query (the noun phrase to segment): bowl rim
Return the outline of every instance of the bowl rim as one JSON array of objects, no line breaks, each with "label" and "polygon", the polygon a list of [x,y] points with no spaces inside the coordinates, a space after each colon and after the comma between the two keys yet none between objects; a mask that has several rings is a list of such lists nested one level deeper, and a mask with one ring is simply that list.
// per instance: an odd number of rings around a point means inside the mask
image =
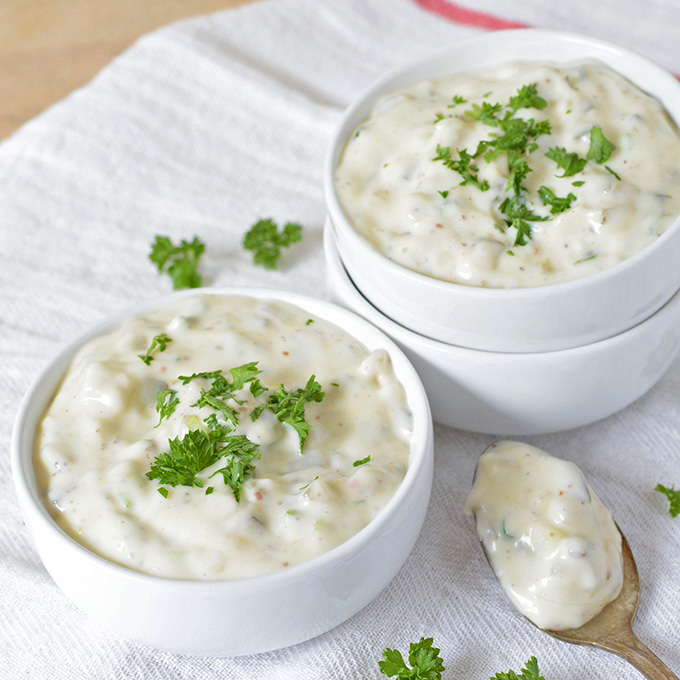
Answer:
[{"label": "bowl rim", "polygon": [[440,354],[446,352],[452,361],[511,360],[515,363],[525,362],[535,366],[539,363],[567,360],[585,354],[607,350],[611,347],[630,341],[648,328],[649,324],[661,322],[676,306],[680,306],[680,291],[676,292],[662,307],[649,317],[625,331],[591,343],[562,349],[537,352],[499,352],[454,345],[422,335],[404,326],[386,315],[366,298],[353,281],[342,260],[329,219],[327,218],[324,234],[324,247],[327,264],[344,286],[347,293],[358,306],[360,311],[356,312],[378,327],[398,342],[402,342],[412,350],[416,344],[420,353],[424,350]]},{"label": "bowl rim", "polygon": [[[530,287],[498,288],[471,286],[435,278],[410,269],[393,261],[373,247],[353,226],[338,197],[334,179],[335,170],[351,132],[366,114],[354,120],[363,109],[370,108],[377,98],[407,85],[389,87],[392,82],[403,78],[407,74],[466,50],[471,45],[489,43],[496,48],[509,43],[552,43],[556,41],[577,45],[629,63],[631,67],[653,73],[663,87],[678,99],[675,116],[657,94],[650,94],[661,102],[672,120],[680,128],[680,83],[666,70],[651,60],[616,44],[575,33],[537,28],[522,28],[495,31],[440,44],[402,62],[374,80],[357,95],[345,110],[333,133],[327,146],[323,169],[324,191],[327,206],[334,228],[339,231],[351,250],[382,269],[412,285],[428,287],[449,295],[465,297],[473,301],[507,301],[511,298],[521,302],[537,301],[586,289],[608,279],[623,277],[642,260],[646,260],[657,251],[666,247],[666,242],[680,235],[680,214],[656,240],[628,258],[604,270],[572,280]],[[531,58],[513,58],[512,61],[539,61]],[[419,82],[423,77],[408,78],[409,83]],[[632,81],[641,90],[649,94],[643,85]],[[509,61],[501,56],[494,63]],[[584,54],[583,59],[600,57]],[[621,73],[628,81],[633,79]]]},{"label": "bowl rim", "polygon": [[[241,594],[265,589],[280,588],[305,578],[312,572],[322,572],[333,564],[345,561],[362,552],[382,530],[417,486],[422,470],[427,468],[433,460],[433,424],[428,400],[420,378],[405,354],[385,333],[357,314],[332,302],[291,292],[263,287],[204,287],[175,292],[138,302],[96,323],[69,341],[38,373],[22,399],[13,426],[10,451],[12,473],[22,515],[32,514],[29,525],[34,544],[39,543],[32,534],[35,522],[63,549],[93,569],[102,570],[115,576],[144,584],[162,585],[167,588],[178,587],[202,591],[212,588]],[[150,312],[179,299],[202,295],[232,296],[274,300],[294,305],[345,330],[370,350],[381,348],[389,353],[395,373],[402,384],[413,419],[413,428],[407,472],[392,497],[372,521],[346,541],[314,558],[280,571],[250,578],[229,580],[199,580],[168,577],[141,572],[109,560],[86,548],[58,526],[39,498],[32,459],[35,430],[77,351],[88,341],[113,329],[126,318]],[[37,398],[42,405],[37,412],[33,405]],[[45,382],[54,384],[45,395]]]}]

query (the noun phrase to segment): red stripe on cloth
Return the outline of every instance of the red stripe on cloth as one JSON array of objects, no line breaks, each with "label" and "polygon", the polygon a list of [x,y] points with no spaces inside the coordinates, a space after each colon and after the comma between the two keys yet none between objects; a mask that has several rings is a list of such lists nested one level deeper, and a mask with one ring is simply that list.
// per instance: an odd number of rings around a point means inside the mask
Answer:
[{"label": "red stripe on cloth", "polygon": [[492,30],[519,28],[527,28],[526,24],[506,20],[487,14],[467,9],[454,4],[445,0],[415,0],[416,4],[427,10],[457,23],[475,26],[481,28]]}]

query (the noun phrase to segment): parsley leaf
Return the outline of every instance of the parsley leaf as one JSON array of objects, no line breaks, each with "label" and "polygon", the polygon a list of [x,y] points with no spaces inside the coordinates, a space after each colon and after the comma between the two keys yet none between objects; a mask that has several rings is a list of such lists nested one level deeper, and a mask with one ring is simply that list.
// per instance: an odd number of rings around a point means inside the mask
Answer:
[{"label": "parsley leaf", "polygon": [[572,202],[576,200],[576,196],[570,192],[566,197],[562,198],[556,196],[547,186],[541,186],[538,191],[538,193],[542,200],[544,205],[551,205],[551,214],[556,214],[570,210]]},{"label": "parsley leaf", "polygon": [[156,265],[159,273],[167,273],[171,278],[174,290],[200,287],[203,281],[197,272],[199,260],[205,249],[205,244],[196,237],[190,242],[182,240],[179,246],[174,246],[168,237],[162,236],[156,236],[148,259]]},{"label": "parsley leaf", "polygon": [[299,223],[291,222],[286,223],[281,231],[272,219],[263,219],[255,223],[244,236],[243,243],[244,249],[252,251],[254,264],[263,266],[267,269],[276,269],[280,258],[282,249],[302,240],[302,227]]},{"label": "parsley leaf", "polygon": [[535,83],[520,87],[516,96],[510,96],[509,105],[513,112],[513,113],[522,108],[529,108],[542,109],[547,106],[546,100],[537,94],[537,84]]},{"label": "parsley leaf", "polygon": [[186,486],[203,487],[203,482],[196,477],[198,473],[214,464],[220,457],[207,433],[201,429],[189,431],[182,439],[177,437],[169,441],[169,451],[156,456],[150,470],[146,475],[150,480],[158,479],[160,484],[165,484],[171,486],[181,485]]},{"label": "parsley leaf", "polygon": [[586,159],[579,158],[578,154],[574,152],[568,153],[565,148],[559,147],[552,147],[544,155],[556,163],[558,167],[564,169],[564,173],[558,177],[569,177],[581,172],[586,164]]},{"label": "parsley leaf", "polygon": [[307,382],[305,387],[289,391],[285,389],[284,385],[280,385],[269,397],[267,402],[259,406],[252,412],[251,417],[253,421],[257,420],[264,410],[269,410],[276,416],[279,421],[292,427],[297,433],[299,438],[300,452],[302,452],[306,438],[311,430],[311,426],[305,419],[305,404],[310,401],[321,402],[325,395],[320,385],[313,374]]},{"label": "parsley leaf", "polygon": [[420,643],[412,643],[409,647],[408,666],[398,650],[387,648],[383,651],[383,660],[378,663],[381,673],[389,677],[396,677],[400,680],[441,680],[441,675],[445,668],[439,655],[440,650],[433,647],[433,638],[421,638]]},{"label": "parsley leaf", "polygon": [[458,150],[459,159],[457,160],[452,157],[450,147],[444,147],[438,144],[436,148],[437,155],[432,161],[440,161],[448,168],[460,174],[463,179],[460,184],[462,186],[469,184],[474,185],[482,191],[488,190],[490,184],[485,180],[480,182],[477,175],[478,167],[471,162],[475,159],[464,149]]},{"label": "parsley leaf", "polygon": [[175,396],[177,391],[170,389],[165,389],[157,392],[157,399],[156,410],[159,414],[160,418],[158,424],[154,427],[158,427],[164,419],[169,418],[175,410],[179,403],[179,399]]},{"label": "parsley leaf", "polygon": [[154,358],[151,353],[158,348],[158,352],[162,352],[165,350],[168,343],[172,342],[172,339],[167,334],[164,333],[154,336],[149,347],[144,355],[137,355],[148,367]]},{"label": "parsley leaf", "polygon": [[539,670],[537,661],[535,656],[532,656],[526,663],[518,676],[514,671],[510,670],[506,673],[498,673],[491,678],[491,680],[544,680],[543,676],[539,675]]},{"label": "parsley leaf", "polygon": [[240,502],[242,488],[244,481],[253,476],[254,470],[253,460],[261,456],[258,445],[249,440],[247,436],[241,435],[232,435],[226,440],[224,448],[220,448],[220,454],[229,456],[226,465],[215,472],[211,478],[220,473],[225,483],[231,488],[236,501]]},{"label": "parsley leaf", "polygon": [[546,221],[548,217],[542,217],[533,212],[528,206],[514,196],[506,198],[499,207],[499,211],[505,215],[505,222],[508,226],[517,230],[516,237],[512,247],[526,245],[527,241],[532,235],[531,227],[529,222],[536,221]]},{"label": "parsley leaf", "polygon": [[499,120],[497,116],[502,110],[502,105],[499,103],[491,104],[487,102],[483,102],[481,106],[479,104],[473,103],[471,110],[465,111],[465,115],[466,115],[487,125],[495,127],[499,126]]},{"label": "parsley leaf", "polygon": [[467,102],[467,101],[463,96],[459,95],[454,95],[452,98],[452,104],[448,104],[448,108],[453,108],[456,106]]},{"label": "parsley leaf", "polygon": [[670,503],[669,512],[672,517],[675,517],[680,514],[680,489],[676,490],[674,486],[668,488],[658,483],[655,489],[656,491],[665,494]]},{"label": "parsley leaf", "polygon": [[612,151],[616,148],[614,144],[606,138],[600,127],[595,126],[591,129],[590,138],[590,148],[586,155],[587,160],[593,161],[599,164],[605,163],[609,158]]}]

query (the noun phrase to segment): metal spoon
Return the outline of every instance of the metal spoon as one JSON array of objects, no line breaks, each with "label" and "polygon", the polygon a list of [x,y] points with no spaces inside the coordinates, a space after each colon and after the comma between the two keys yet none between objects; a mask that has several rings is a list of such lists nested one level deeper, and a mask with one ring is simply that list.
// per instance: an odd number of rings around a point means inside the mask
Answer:
[{"label": "metal spoon", "polygon": [[[572,629],[557,631],[539,628],[553,637],[570,643],[595,647],[615,654],[621,657],[641,672],[643,676],[649,680],[680,680],[660,659],[637,638],[631,626],[637,609],[639,597],[639,580],[637,568],[627,540],[620,530],[622,541],[623,567],[623,584],[620,594],[595,617],[580,627]],[[489,564],[493,568],[491,561],[482,542],[483,550]]]},{"label": "metal spoon", "polygon": [[595,617],[578,628],[560,631],[544,630],[550,635],[558,639],[571,643],[599,648],[615,654],[621,657],[641,672],[644,677],[650,680],[679,680],[677,676],[647,647],[638,639],[631,626],[637,609],[640,589],[637,567],[628,543],[619,528],[622,539],[623,567],[623,584],[620,594]]}]

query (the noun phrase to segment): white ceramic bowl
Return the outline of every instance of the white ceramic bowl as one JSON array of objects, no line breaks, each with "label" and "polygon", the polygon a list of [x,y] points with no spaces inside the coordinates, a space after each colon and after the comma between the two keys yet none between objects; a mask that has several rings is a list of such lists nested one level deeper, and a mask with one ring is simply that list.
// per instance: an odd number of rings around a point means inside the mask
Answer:
[{"label": "white ceramic bowl", "polygon": [[499,436],[540,434],[574,428],[599,420],[627,406],[648,391],[664,374],[680,347],[680,292],[650,318],[627,331],[611,338],[584,346],[552,352],[511,354],[476,350],[449,345],[417,334],[394,322],[379,311],[359,292],[342,263],[331,227],[327,221],[324,238],[328,283],[332,298],[370,321],[394,339],[415,366],[427,391],[435,421],[462,429]]},{"label": "white ceramic bowl", "polygon": [[164,650],[193,655],[228,656],[257,653],[295,644],[331,629],[360,610],[390,582],[412,549],[423,522],[431,488],[433,457],[432,421],[427,399],[419,378],[402,352],[380,331],[352,313],[327,302],[273,290],[237,289],[202,289],[201,293],[270,298],[294,304],[345,329],[370,349],[383,348],[389,352],[396,375],[403,384],[415,423],[408,471],[396,494],[375,520],[348,541],[318,558],[272,575],[239,581],[206,582],[166,579],[139,573],[112,563],[93,554],[64,533],[50,517],[39,497],[32,461],[32,449],[37,424],[77,350],[91,338],[113,329],[123,318],[155,309],[179,296],[198,292],[187,291],[144,303],[101,324],[69,344],[41,373],[21,403],[13,433],[11,457],[16,489],[23,515],[44,565],[60,588],[84,611],[124,637]]},{"label": "white ceramic bowl", "polygon": [[669,74],[651,62],[624,49],[584,37],[549,31],[532,29],[494,32],[439,48],[382,77],[359,96],[348,109],[332,139],[323,170],[327,204],[342,259],[356,286],[385,315],[425,336],[464,347],[509,352],[542,352],[583,345],[610,337],[636,325],[662,307],[680,287],[680,218],[654,244],[613,268],[579,280],[535,288],[513,289],[484,289],[445,282],[413,272],[383,256],[355,231],[340,204],[334,185],[334,173],[349,135],[369,114],[375,100],[385,94],[418,81],[514,60],[563,63],[589,58],[599,59],[660,100],[675,120],[680,122],[680,84]]}]

